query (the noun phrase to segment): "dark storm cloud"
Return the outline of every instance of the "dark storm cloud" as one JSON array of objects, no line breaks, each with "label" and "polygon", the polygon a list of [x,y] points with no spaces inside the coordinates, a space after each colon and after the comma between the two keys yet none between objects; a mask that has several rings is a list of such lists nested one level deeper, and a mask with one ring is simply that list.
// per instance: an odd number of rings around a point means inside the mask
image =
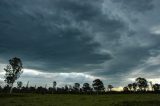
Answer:
[{"label": "dark storm cloud", "polygon": [[[153,73],[156,73],[159,66],[159,64],[153,65],[150,64],[144,65],[151,57],[155,57],[159,55],[159,49],[160,36],[154,32],[158,30],[160,23],[158,23],[159,9],[158,5],[154,6],[160,2],[153,0],[83,0],[26,0],[0,0],[0,53],[1,63],[14,56],[21,57],[24,62],[25,68],[44,70],[52,72],[86,72],[95,76],[105,77],[111,80],[114,84],[119,84],[119,81],[124,82],[124,76],[128,75],[126,78],[132,77],[133,70],[140,70],[139,67],[145,69],[144,72],[148,72],[147,70],[153,70]],[[151,32],[149,29],[155,29]]]},{"label": "dark storm cloud", "polygon": [[[109,19],[107,15],[102,13],[102,0],[91,1],[89,0],[81,2],[78,0],[67,0],[69,1],[61,0],[52,1],[50,0],[44,1],[40,0],[32,1],[21,1],[19,2],[15,0],[11,1],[7,0],[2,0],[0,3],[0,9],[3,10],[0,14],[0,24],[1,22],[0,31],[0,44],[1,58],[6,58],[14,56],[19,56],[24,60],[26,67],[31,68],[43,69],[48,70],[52,70],[60,68],[82,68],[86,69],[88,64],[100,64],[108,60],[112,59],[112,55],[109,53],[95,53],[96,49],[100,48],[100,44],[94,40],[94,32],[106,32],[109,34],[105,37],[112,39],[119,35],[115,30],[123,29],[124,25],[121,21],[114,19]],[[73,69],[69,71],[74,71]]]},{"label": "dark storm cloud", "polygon": [[100,73],[99,71],[99,75],[104,75],[111,76],[123,74],[129,73],[133,70],[131,69],[134,68],[138,66],[139,64],[143,64],[145,61],[145,60],[149,59],[147,58],[151,56],[151,55],[149,51],[151,49],[147,48],[138,47],[136,48],[128,48],[124,49],[117,54],[115,58],[117,58],[112,60],[108,62],[107,61],[105,67],[106,67],[104,71],[103,69]]},{"label": "dark storm cloud", "polygon": [[[155,78],[154,74],[159,74],[158,72],[160,64],[158,63],[155,65],[151,65],[151,63],[146,65],[142,65],[147,63],[145,62],[152,57],[156,57],[160,54],[155,52],[160,49],[159,46],[160,36],[155,35],[150,32],[150,29],[152,29],[152,27],[160,24],[155,17],[159,16],[159,7],[155,7],[155,1],[153,0],[150,1],[146,0],[136,0],[130,1],[124,0],[116,1],[110,0],[113,2],[109,5],[106,4],[106,7],[109,6],[107,9],[111,8],[112,14],[119,17],[120,20],[124,20],[125,22],[128,26],[129,27],[124,29],[126,30],[121,30],[121,34],[119,34],[119,39],[117,40],[111,40],[111,42],[106,39],[104,41],[102,44],[105,50],[111,51],[113,55],[113,59],[104,63],[105,68],[93,71],[92,75],[102,76],[107,78],[111,78],[112,82],[118,85],[121,85],[130,78],[134,76],[131,75],[138,70],[142,71],[142,73],[147,73],[145,74],[137,74],[133,77],[137,77],[141,76],[151,78]],[[154,22],[153,19],[156,19],[156,23],[154,26]],[[148,72],[151,72],[150,77],[148,73]],[[138,21],[137,22],[133,21],[133,19]],[[141,12],[144,14],[139,14],[139,12]],[[156,3],[160,3],[157,0]],[[118,3],[120,7],[117,6]],[[157,30],[159,30],[158,27]],[[120,81],[121,79],[122,83]],[[154,13],[156,14],[151,14]],[[108,42],[110,43],[105,43]]]},{"label": "dark storm cloud", "polygon": [[[140,65],[145,63],[148,59],[148,58],[157,56],[158,54],[159,56],[159,52],[156,51],[160,49],[159,46],[159,41],[160,36],[156,36],[152,34],[149,34],[149,32],[145,33],[140,33],[139,35],[137,31],[136,33],[131,36],[129,34],[127,38],[123,38],[123,41],[120,40],[117,45],[118,46],[112,46],[112,48],[107,48],[111,51],[115,51],[113,53],[113,59],[105,63],[105,69],[103,69],[97,74],[96,72],[97,76],[98,74],[103,76],[104,75],[110,76],[114,77],[113,76],[122,74],[131,73],[135,67],[137,67]],[[124,41],[125,43],[122,42]],[[138,39],[137,37],[138,35]]]},{"label": "dark storm cloud", "polygon": [[145,12],[154,8],[153,1],[154,0],[111,0],[114,2],[122,4],[122,6],[126,11],[127,9],[132,10],[138,12]]}]

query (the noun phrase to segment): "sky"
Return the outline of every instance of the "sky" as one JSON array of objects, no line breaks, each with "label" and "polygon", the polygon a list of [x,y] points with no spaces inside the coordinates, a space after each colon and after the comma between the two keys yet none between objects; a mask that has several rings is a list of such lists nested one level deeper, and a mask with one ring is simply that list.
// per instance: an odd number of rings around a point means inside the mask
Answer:
[{"label": "sky", "polygon": [[63,86],[66,84],[73,84],[78,81],[81,85],[86,82],[92,84],[92,80],[99,78],[104,82],[105,86],[109,84],[118,87],[127,85],[129,83],[134,82],[134,79],[138,77],[144,77],[155,83],[160,83],[160,38],[160,0],[0,0],[0,83],[4,82],[4,69],[8,63],[8,60],[14,57],[18,57],[21,58],[23,65],[23,73],[17,81],[22,81],[25,85],[29,80],[31,85],[38,85],[45,86],[45,84],[52,87],[52,82],[56,81],[59,86]]}]

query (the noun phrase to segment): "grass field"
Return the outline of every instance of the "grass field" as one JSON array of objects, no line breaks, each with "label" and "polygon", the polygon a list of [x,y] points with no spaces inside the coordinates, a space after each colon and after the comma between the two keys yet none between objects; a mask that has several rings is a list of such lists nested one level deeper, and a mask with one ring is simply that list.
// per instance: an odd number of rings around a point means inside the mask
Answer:
[{"label": "grass field", "polygon": [[46,95],[38,94],[11,94],[13,95],[0,94],[0,106],[160,106],[160,95],[158,94],[117,94],[99,95],[78,95],[60,94],[44,94]]}]

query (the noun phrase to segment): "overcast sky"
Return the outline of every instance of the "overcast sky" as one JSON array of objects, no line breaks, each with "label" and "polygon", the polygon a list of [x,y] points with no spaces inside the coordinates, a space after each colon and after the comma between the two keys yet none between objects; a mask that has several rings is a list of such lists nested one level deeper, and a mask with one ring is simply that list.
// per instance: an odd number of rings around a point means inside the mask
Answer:
[{"label": "overcast sky", "polygon": [[24,82],[25,85],[28,80],[33,85],[35,84],[44,86],[46,82],[50,87],[55,80],[59,86],[66,84],[72,84],[76,82],[83,84],[85,82],[92,83],[93,80],[97,78],[101,79],[105,85],[112,84],[115,86],[123,86],[133,81],[137,77],[144,77],[155,82],[160,82],[159,74],[160,75],[160,0],[0,0],[0,81],[3,82],[4,78],[4,73],[3,68],[8,64],[8,60],[13,57],[20,57],[23,63],[24,71],[19,80]]}]

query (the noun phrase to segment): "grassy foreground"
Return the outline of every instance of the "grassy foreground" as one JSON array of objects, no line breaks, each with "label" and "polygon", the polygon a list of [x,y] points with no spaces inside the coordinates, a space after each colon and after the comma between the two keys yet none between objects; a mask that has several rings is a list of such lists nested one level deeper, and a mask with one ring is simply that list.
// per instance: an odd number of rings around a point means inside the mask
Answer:
[{"label": "grassy foreground", "polygon": [[11,94],[13,95],[0,94],[0,106],[160,106],[160,94],[117,94],[99,95],[78,95],[60,94],[47,94],[43,95],[39,94]]}]

